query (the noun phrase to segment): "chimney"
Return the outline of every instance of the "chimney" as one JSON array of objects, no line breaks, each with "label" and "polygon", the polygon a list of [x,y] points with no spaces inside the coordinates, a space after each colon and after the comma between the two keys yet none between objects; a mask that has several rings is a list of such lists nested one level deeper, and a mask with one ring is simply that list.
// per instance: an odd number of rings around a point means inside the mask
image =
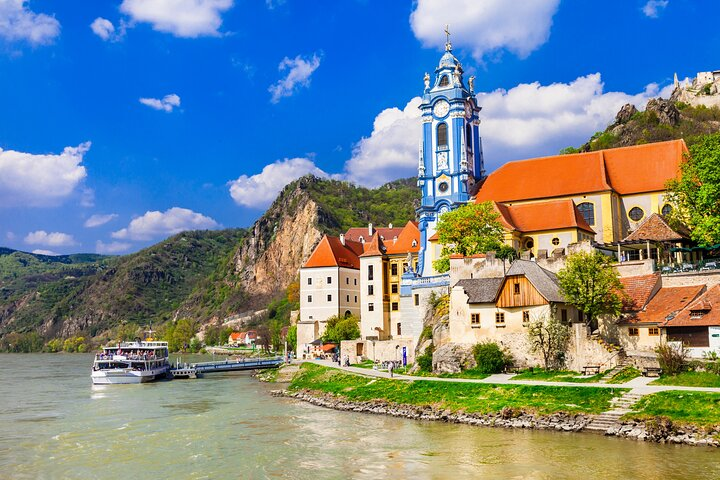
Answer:
[{"label": "chimney", "polygon": [[373,235],[373,227],[372,223],[369,223],[368,226],[368,235],[371,236]]},{"label": "chimney", "polygon": [[342,232],[339,237],[340,241],[343,246],[345,245],[345,236]]},{"label": "chimney", "polygon": [[391,223],[389,223],[388,228],[391,229],[393,228],[393,224]]}]

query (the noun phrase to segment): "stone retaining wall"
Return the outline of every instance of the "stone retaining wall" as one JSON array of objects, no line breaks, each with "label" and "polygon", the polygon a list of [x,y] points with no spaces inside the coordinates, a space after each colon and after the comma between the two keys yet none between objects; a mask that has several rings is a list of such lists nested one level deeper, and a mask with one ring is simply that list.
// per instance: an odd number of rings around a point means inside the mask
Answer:
[{"label": "stone retaining wall", "polygon": [[[439,421],[487,427],[520,428],[574,432],[581,432],[592,420],[592,415],[557,413],[543,416],[525,413],[508,407],[499,412],[487,414],[454,412],[430,406],[420,406],[390,403],[379,400],[356,402],[340,398],[331,394],[308,391],[273,390],[270,395],[297,399],[315,405],[342,411],[378,414],[417,420]],[[667,420],[659,419],[641,422],[629,421],[610,428],[604,435],[614,436],[659,443],[671,443],[698,446],[720,446],[720,426],[714,430],[706,432],[696,427],[677,427]]]}]

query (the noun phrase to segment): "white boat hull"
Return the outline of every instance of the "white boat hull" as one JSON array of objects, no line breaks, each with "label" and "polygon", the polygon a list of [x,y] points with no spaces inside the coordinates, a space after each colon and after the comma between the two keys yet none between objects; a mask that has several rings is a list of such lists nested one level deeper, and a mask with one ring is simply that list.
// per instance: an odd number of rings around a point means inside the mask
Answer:
[{"label": "white boat hull", "polygon": [[121,384],[136,384],[150,382],[154,380],[164,378],[170,368],[169,365],[148,370],[117,369],[101,370],[92,371],[91,376],[93,384],[98,385]]}]

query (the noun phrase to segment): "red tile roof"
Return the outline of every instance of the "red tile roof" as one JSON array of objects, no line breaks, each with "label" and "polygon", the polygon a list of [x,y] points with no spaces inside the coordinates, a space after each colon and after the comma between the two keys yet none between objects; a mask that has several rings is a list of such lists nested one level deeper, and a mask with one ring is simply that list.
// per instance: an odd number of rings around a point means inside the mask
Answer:
[{"label": "red tile roof", "polygon": [[679,241],[685,239],[689,239],[689,233],[684,228],[679,231],[673,230],[668,224],[663,217],[656,213],[653,213],[641,222],[636,229],[622,241],[627,242],[636,241],[640,242],[651,241],[659,242],[666,241]]},{"label": "red tile roof", "polygon": [[230,335],[231,340],[237,340],[241,338],[243,338],[241,333],[239,332],[232,332]]},{"label": "red tile roof", "polygon": [[662,287],[647,304],[643,310],[624,320],[623,323],[661,324],[674,314],[684,309],[702,292],[705,287],[704,285],[695,285],[697,286],[674,287]]},{"label": "red tile roof", "polygon": [[[506,163],[487,177],[476,196],[476,202],[490,201],[503,202],[569,196],[613,190],[622,195],[665,190],[665,183],[679,174],[679,166],[687,149],[683,140],[670,141],[584,153],[554,156],[515,161]],[[630,172],[642,172],[642,174],[627,174]]]},{"label": "red tile roof", "polygon": [[635,312],[641,310],[647,304],[651,297],[661,286],[661,277],[659,273],[656,273],[648,275],[619,278],[624,288],[623,294],[625,298],[623,302],[623,311],[628,312]]},{"label": "red tile roof", "polygon": [[[420,232],[415,222],[409,221],[400,231],[398,235],[391,238],[385,237],[384,241],[381,237],[382,229],[379,229],[369,242],[365,243],[365,252],[360,256],[372,256],[385,255],[415,253],[420,250]],[[413,247],[413,240],[415,244]]]},{"label": "red tile roof", "polygon": [[662,326],[670,328],[675,327],[698,326],[720,326],[720,285],[716,285],[705,292],[692,303],[672,318],[666,321]]},{"label": "red tile roof", "polygon": [[372,228],[372,234],[370,233],[369,228],[363,227],[353,227],[348,229],[345,235],[346,240],[357,241],[361,241],[361,237],[367,243],[376,232],[386,240],[391,240],[396,237],[398,237],[403,230],[403,227],[395,227],[391,228],[387,227]]},{"label": "red tile roof", "polygon": [[327,267],[334,266],[359,269],[359,256],[363,251],[363,244],[346,239],[344,246],[338,237],[332,237],[325,235],[317,246],[307,261],[302,268]]},{"label": "red tile roof", "polygon": [[495,208],[501,215],[501,222],[505,228],[522,232],[531,232],[572,228],[577,228],[590,233],[595,233],[578,210],[573,201],[569,199],[516,205],[506,205],[495,203]]}]

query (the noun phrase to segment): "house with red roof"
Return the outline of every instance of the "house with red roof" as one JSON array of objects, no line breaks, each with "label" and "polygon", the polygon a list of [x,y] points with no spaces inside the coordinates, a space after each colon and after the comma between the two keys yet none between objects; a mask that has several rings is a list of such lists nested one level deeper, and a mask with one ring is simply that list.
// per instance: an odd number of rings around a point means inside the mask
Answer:
[{"label": "house with red roof", "polygon": [[[532,251],[536,256],[539,249],[565,248],[567,244],[587,238],[601,244],[608,244],[623,240],[652,214],[666,215],[672,208],[666,198],[666,182],[678,176],[680,164],[688,150],[683,140],[670,141],[566,155],[561,155],[508,162],[486,177],[481,184],[475,196],[475,202],[491,201],[495,203],[508,232],[505,242],[517,249]],[[650,256],[658,254],[654,245]]]}]

